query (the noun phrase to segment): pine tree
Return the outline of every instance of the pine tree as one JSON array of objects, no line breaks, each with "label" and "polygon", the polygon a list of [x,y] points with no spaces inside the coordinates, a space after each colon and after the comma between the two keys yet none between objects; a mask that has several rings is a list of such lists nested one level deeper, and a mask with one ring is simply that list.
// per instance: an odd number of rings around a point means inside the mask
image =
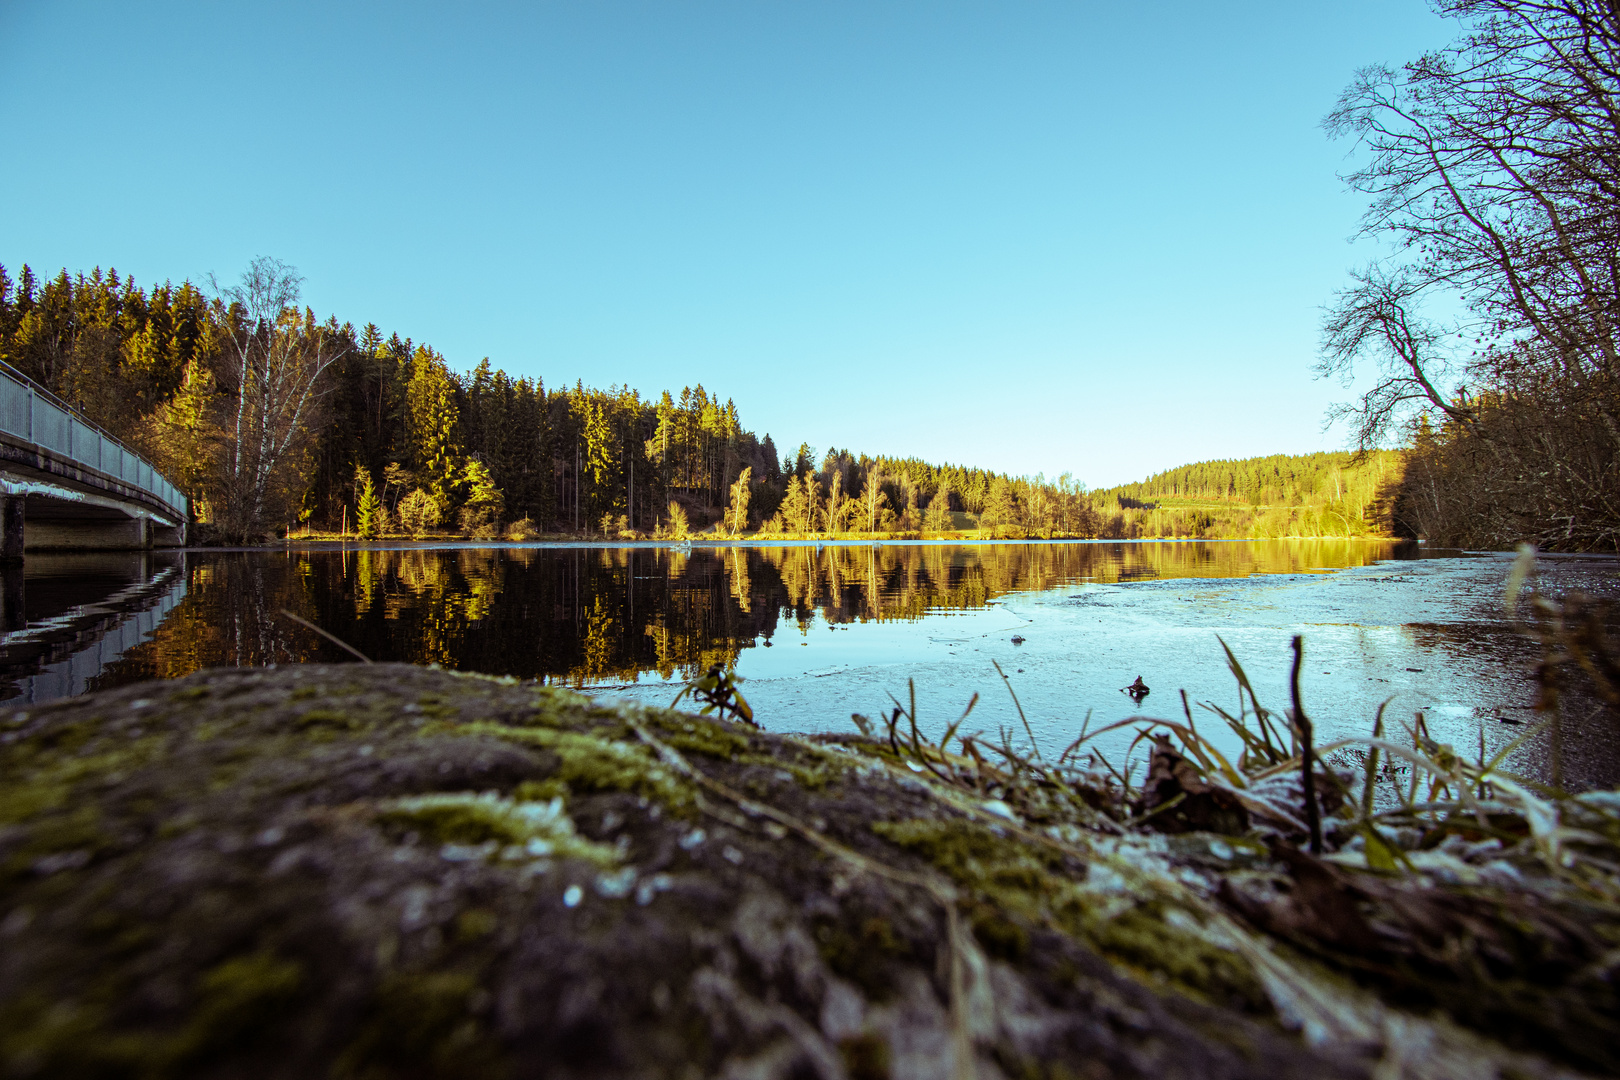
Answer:
[{"label": "pine tree", "polygon": [[489,539],[497,535],[505,504],[504,494],[495,484],[491,473],[483,463],[475,459],[468,461],[462,477],[470,492],[460,512],[460,524],[462,531],[479,539]]},{"label": "pine tree", "polygon": [[778,513],[784,532],[805,531],[805,520],[811,509],[804,485],[798,476],[790,476],[785,494],[780,505]]},{"label": "pine tree", "polygon": [[686,511],[678,502],[671,500],[668,505],[669,525],[668,529],[670,537],[677,540],[686,539],[689,535],[690,527]]},{"label": "pine tree", "polygon": [[623,480],[622,442],[616,429],[613,401],[606,395],[591,391],[582,401],[584,471],[587,479],[587,496],[583,504],[587,519],[593,519],[603,514],[623,513],[625,506],[625,490]]},{"label": "pine tree", "polygon": [[214,471],[219,434],[210,414],[216,397],[216,387],[212,373],[202,361],[194,360],[187,364],[180,387],[172,398],[158,407],[151,416],[145,440],[160,470],[192,500],[194,516],[200,521],[209,521],[208,484]]},{"label": "pine tree", "polygon": [[357,531],[359,536],[366,539],[374,539],[381,535],[383,516],[385,512],[376,491],[371,472],[362,465],[355,465],[355,486],[357,495],[356,512]]},{"label": "pine tree", "polygon": [[455,384],[441,356],[425,346],[418,348],[412,358],[410,381],[407,388],[408,436],[414,470],[428,495],[437,501],[441,515],[451,509],[454,486],[461,473],[462,451],[459,440],[459,414],[455,399]]}]

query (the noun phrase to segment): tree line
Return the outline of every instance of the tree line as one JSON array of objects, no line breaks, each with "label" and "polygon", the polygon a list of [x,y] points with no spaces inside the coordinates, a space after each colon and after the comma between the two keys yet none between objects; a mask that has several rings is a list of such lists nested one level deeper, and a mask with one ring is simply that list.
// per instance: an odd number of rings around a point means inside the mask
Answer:
[{"label": "tree line", "polygon": [[1071,475],[1018,477],[974,467],[800,445],[787,453],[744,427],[736,403],[698,385],[648,398],[629,386],[547,388],[540,379],[513,377],[485,360],[461,374],[432,346],[368,325],[321,320],[298,302],[301,280],[292,267],[260,258],[234,283],[140,285],[114,271],[40,278],[25,265],[14,282],[0,266],[0,358],[148,458],[189,496],[202,532],[237,541],[303,529],[363,535],[453,533],[472,537],[689,535],[704,530],[772,536],[911,535],[1071,538],[1373,536],[1389,525],[1378,495],[1391,455],[1322,454],[1197,463],[1108,491],[1090,492]]},{"label": "tree line", "polygon": [[743,429],[734,403],[697,386],[650,401],[628,387],[547,389],[539,379],[513,377],[484,361],[461,375],[431,346],[376,327],[318,319],[298,302],[302,280],[290,266],[263,257],[234,284],[141,286],[113,271],[41,278],[24,265],[15,280],[0,266],[0,359],[145,456],[188,495],[197,521],[242,540],[300,524],[358,531],[453,529],[486,537],[517,521],[534,532],[655,529],[675,499],[699,515],[723,502],[739,473],[751,468],[761,487],[782,481],[774,444]]},{"label": "tree line", "polygon": [[1379,485],[1399,467],[1398,454],[1385,450],[1364,454],[1348,452],[1322,452],[1299,455],[1273,455],[1243,459],[1220,459],[1186,465],[1155,474],[1142,481],[1112,488],[1103,493],[1131,500],[1175,499],[1265,505],[1302,505],[1315,501],[1350,502],[1365,505],[1373,501]]},{"label": "tree line", "polygon": [[25,264],[15,280],[0,265],[0,359],[145,456],[188,495],[198,522],[238,541],[301,526],[375,535],[392,529],[421,533],[443,528],[475,536],[553,532],[613,536],[717,527],[733,532],[758,526],[779,533],[913,530],[957,525],[953,512],[987,519],[989,525],[1070,532],[1085,528],[1083,488],[1066,477],[1054,485],[965,467],[830,451],[819,463],[808,443],[780,457],[772,438],[744,428],[735,402],[698,385],[648,398],[628,386],[547,388],[540,379],[514,377],[484,361],[461,375],[430,345],[368,325],[323,320],[299,302],[302,279],[292,267],[261,257],[234,283],[140,285],[114,270],[41,278]]}]

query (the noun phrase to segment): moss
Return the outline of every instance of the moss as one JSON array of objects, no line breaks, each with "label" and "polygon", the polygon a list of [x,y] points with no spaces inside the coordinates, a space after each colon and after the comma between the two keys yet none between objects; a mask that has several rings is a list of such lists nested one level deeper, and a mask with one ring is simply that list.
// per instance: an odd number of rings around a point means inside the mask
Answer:
[{"label": "moss", "polygon": [[499,919],[493,912],[482,908],[473,908],[458,914],[455,924],[455,935],[457,940],[463,943],[475,942],[493,933],[499,924]]},{"label": "moss", "polygon": [[565,688],[553,686],[528,687],[533,707],[519,716],[506,719],[504,723],[522,727],[539,727],[555,729],[572,729],[578,726],[577,715],[582,708],[590,705],[593,701],[587,696]]},{"label": "moss", "polygon": [[920,855],[959,884],[1005,901],[1016,897],[1016,906],[1032,911],[1058,883],[1053,873],[1061,868],[1062,857],[1049,849],[1009,841],[986,826],[967,820],[918,819],[906,821],[873,823],[872,828],[878,835]]},{"label": "moss", "polygon": [[95,805],[83,805],[60,814],[55,814],[38,821],[31,827],[27,840],[20,849],[29,858],[67,851],[99,848],[105,841],[100,825],[100,811]]},{"label": "moss", "polygon": [[0,826],[22,823],[54,809],[66,802],[72,786],[47,778],[35,778],[30,781],[0,786]]},{"label": "moss", "polygon": [[1084,1074],[1072,1071],[1063,1062],[1043,1062],[1033,1058],[1026,1057],[1008,1049],[998,1048],[994,1056],[1003,1073],[1012,1080],[1080,1080],[1082,1075],[1096,1075],[1089,1070]]},{"label": "moss", "polygon": [[279,958],[269,950],[229,959],[209,970],[200,981],[197,1005],[185,1032],[171,1049],[176,1057],[192,1057],[204,1051],[237,1041],[275,1018],[296,998],[305,981],[304,969],[297,961]]},{"label": "moss", "polygon": [[566,800],[571,793],[567,783],[554,777],[544,780],[536,780],[523,781],[513,789],[512,798],[519,801],[549,801],[555,798]]},{"label": "moss", "polygon": [[28,741],[35,748],[41,750],[52,750],[62,753],[71,753],[83,747],[99,732],[101,717],[88,720],[50,725],[45,727]]},{"label": "moss", "polygon": [[664,713],[656,716],[654,721],[659,739],[683,754],[698,754],[719,760],[730,761],[747,752],[750,744],[745,736],[715,721],[673,713]]},{"label": "moss", "polygon": [[1028,945],[1021,922],[1050,922],[1084,940],[1111,959],[1152,978],[1167,981],[1205,1000],[1259,1012],[1269,1011],[1269,1001],[1258,978],[1239,955],[1217,947],[1175,923],[1162,899],[1139,897],[1124,906],[1100,903],[1064,872],[1063,856],[1052,850],[1002,838],[987,827],[966,820],[918,820],[874,823],[873,831],[916,853],[976,895],[977,902],[970,912],[976,935],[988,950],[1007,959],[1020,959]]},{"label": "moss", "polygon": [[1029,939],[1027,931],[991,904],[978,904],[971,910],[971,923],[976,938],[989,955],[1012,962],[1022,961],[1028,955]]},{"label": "moss", "polygon": [[910,946],[895,934],[889,921],[873,914],[851,927],[836,919],[824,919],[817,922],[814,933],[819,953],[834,972],[859,986],[872,1000],[881,1002],[890,998],[894,990],[892,967],[895,962],[910,957]]},{"label": "moss", "polygon": [[850,1080],[890,1080],[891,1074],[889,1045],[879,1036],[872,1034],[863,1034],[845,1038],[839,1042],[838,1047]]},{"label": "moss", "polygon": [[199,822],[195,814],[188,811],[184,811],[179,814],[164,820],[157,826],[156,835],[159,839],[172,839],[192,830],[198,826]]},{"label": "moss", "polygon": [[428,718],[447,719],[459,716],[459,710],[453,706],[445,696],[434,693],[419,695],[416,703],[419,713]]},{"label": "moss", "polygon": [[1079,931],[1102,953],[1137,970],[1167,980],[1209,1002],[1257,1013],[1270,1013],[1270,1001],[1254,972],[1238,954],[1215,946],[1196,935],[1185,932],[1167,920],[1163,902],[1148,900],[1109,918],[1082,918],[1074,929]]},{"label": "moss", "polygon": [[786,769],[793,777],[798,786],[809,791],[818,791],[826,787],[833,774],[831,769],[824,764],[818,763],[808,766],[791,763],[779,763],[779,767]]},{"label": "moss", "polygon": [[[756,765],[787,773],[792,782],[803,789],[817,792],[825,787],[833,774],[826,765],[819,762],[808,766],[765,754],[743,754],[734,759],[740,764]],[[768,785],[759,785],[755,793],[763,795],[769,791]]]},{"label": "moss", "polygon": [[382,980],[360,1031],[335,1064],[333,1075],[341,1080],[367,1080],[397,1076],[464,1077],[470,1080],[506,1075],[499,1047],[485,1030],[475,1010],[480,983],[476,975],[464,972],[397,973]]},{"label": "moss", "polygon": [[330,739],[341,733],[353,732],[365,728],[364,723],[345,713],[331,709],[312,709],[300,715],[294,722],[295,729],[318,739]]},{"label": "moss", "polygon": [[73,1000],[55,1000],[36,991],[27,991],[0,1006],[0,1059],[7,1064],[12,1075],[45,1075],[49,1071],[70,1072],[60,1066],[75,1059],[82,1060],[103,1035],[104,1011]]},{"label": "moss", "polygon": [[73,737],[64,744],[47,736],[8,747],[3,761],[4,773],[0,775],[0,825],[21,823],[66,803],[75,785],[88,781],[101,781],[145,765],[159,756],[168,741],[161,735],[145,735],[132,740],[103,737],[93,744],[86,739]]},{"label": "moss", "polygon": [[583,859],[603,867],[618,865],[616,849],[578,836],[560,798],[545,802],[518,802],[490,793],[477,794],[467,792],[422,795],[384,802],[376,811],[379,823],[419,832],[433,843],[486,848],[485,854],[517,859],[551,857]]},{"label": "moss", "polygon": [[558,763],[551,779],[562,782],[575,791],[624,791],[656,799],[669,809],[684,815],[695,811],[695,800],[690,786],[656,761],[651,748],[584,733],[543,728],[517,727],[487,722],[477,722],[452,729],[460,735],[487,735],[550,751],[557,756]]},{"label": "moss", "polygon": [[[1218,873],[1234,860],[1199,854],[1191,838],[1151,845],[1153,864],[1134,874],[1115,856],[1074,854],[1008,825],[954,815],[959,793],[870,764],[871,745],[844,753],[707,719],[406,667],[349,665],[266,672],[209,672],[139,691],[154,704],[130,711],[126,692],[0,717],[0,841],[23,872],[4,881],[0,1073],[39,1076],[229,1076],[261,1073],[360,1078],[514,1075],[734,1075],[759,1067],[776,1040],[733,1019],[790,1009],[814,1029],[825,1003],[804,989],[833,975],[864,998],[862,1031],[838,1045],[845,1073],[860,1080],[890,1077],[902,1046],[941,1045],[940,1009],[909,1009],[911,988],[949,991],[941,912],[921,891],[818,855],[808,844],[713,797],[714,818],[693,822],[700,790],[634,735],[643,723],[709,775],[737,790],[754,781],[768,803],[877,861],[935,866],[957,883],[963,917],[1001,977],[1021,979],[1029,992],[996,996],[1003,1022],[978,1045],[1011,1077],[1087,1076],[1127,1062],[1169,1062],[1174,1073],[1247,1077],[1337,1073],[1296,1036],[1253,1017],[1266,1006],[1241,958],[1203,941],[1198,896],[1164,876],[1199,866]],[[1543,1003],[1601,1038],[1595,974]],[[1026,821],[1047,810],[1066,832],[1085,828],[1039,789],[1008,800]],[[1528,1000],[1531,988],[1450,1011],[1494,1036],[1498,1003]],[[579,835],[566,809],[630,842],[614,848]],[[705,1005],[689,989],[713,970],[732,976],[710,981]],[[777,949],[807,931],[815,950]]]},{"label": "moss", "polygon": [[0,1017],[6,1035],[0,1038],[0,1046],[15,1072],[19,1064],[36,1072],[70,1075],[134,1075],[155,1078],[174,1076],[190,1062],[234,1048],[249,1050],[268,1041],[268,1033],[294,1004],[307,980],[300,964],[262,951],[226,960],[205,972],[198,981],[189,1013],[177,1030],[120,1029],[111,1025],[103,1008],[92,1002],[59,1002],[46,1009],[38,999],[25,998],[9,1006]]}]

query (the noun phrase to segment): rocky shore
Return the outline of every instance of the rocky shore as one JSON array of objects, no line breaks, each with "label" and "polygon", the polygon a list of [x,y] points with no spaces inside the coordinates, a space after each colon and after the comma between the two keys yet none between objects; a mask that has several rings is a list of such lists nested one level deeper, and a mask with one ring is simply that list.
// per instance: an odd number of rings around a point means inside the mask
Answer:
[{"label": "rocky shore", "polygon": [[798,1078],[1543,1077],[1620,1070],[1619,923],[1613,903],[1560,882],[1526,845],[1416,838],[1403,873],[1377,872],[1327,823],[1338,861],[1310,856],[1286,826],[1202,788],[1167,743],[1153,761],[1159,813],[1145,822],[1092,774],[1048,768],[1027,784],[1000,768],[888,733],[798,739],[712,718],[406,665],[349,665],[213,671],[0,714],[0,1074],[9,1077],[672,1077]]}]

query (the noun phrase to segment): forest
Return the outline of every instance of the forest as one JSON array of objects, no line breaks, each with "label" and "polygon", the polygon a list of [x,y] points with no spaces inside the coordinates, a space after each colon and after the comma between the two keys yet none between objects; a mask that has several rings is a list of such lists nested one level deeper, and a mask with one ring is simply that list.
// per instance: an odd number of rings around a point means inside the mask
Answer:
[{"label": "forest", "polygon": [[0,359],[154,462],[188,496],[201,535],[239,542],[281,535],[530,537],[560,535],[611,538],[755,533],[766,536],[907,535],[1109,538],[1245,535],[1367,536],[1381,531],[1368,470],[1333,455],[1189,467],[1176,473],[1199,478],[1218,465],[1232,474],[1217,505],[1181,506],[1174,496],[1206,492],[1215,479],[1168,481],[1172,473],[1110,492],[1091,493],[1071,475],[1014,477],[979,468],[831,449],[820,455],[807,443],[780,453],[772,438],[745,429],[735,402],[699,385],[646,397],[628,386],[547,388],[540,380],[511,376],[484,360],[462,374],[429,344],[316,315],[298,303],[301,280],[293,268],[267,258],[256,260],[234,285],[204,290],[189,282],[142,285],[111,270],[41,278],[25,264],[14,279],[0,266]]}]

